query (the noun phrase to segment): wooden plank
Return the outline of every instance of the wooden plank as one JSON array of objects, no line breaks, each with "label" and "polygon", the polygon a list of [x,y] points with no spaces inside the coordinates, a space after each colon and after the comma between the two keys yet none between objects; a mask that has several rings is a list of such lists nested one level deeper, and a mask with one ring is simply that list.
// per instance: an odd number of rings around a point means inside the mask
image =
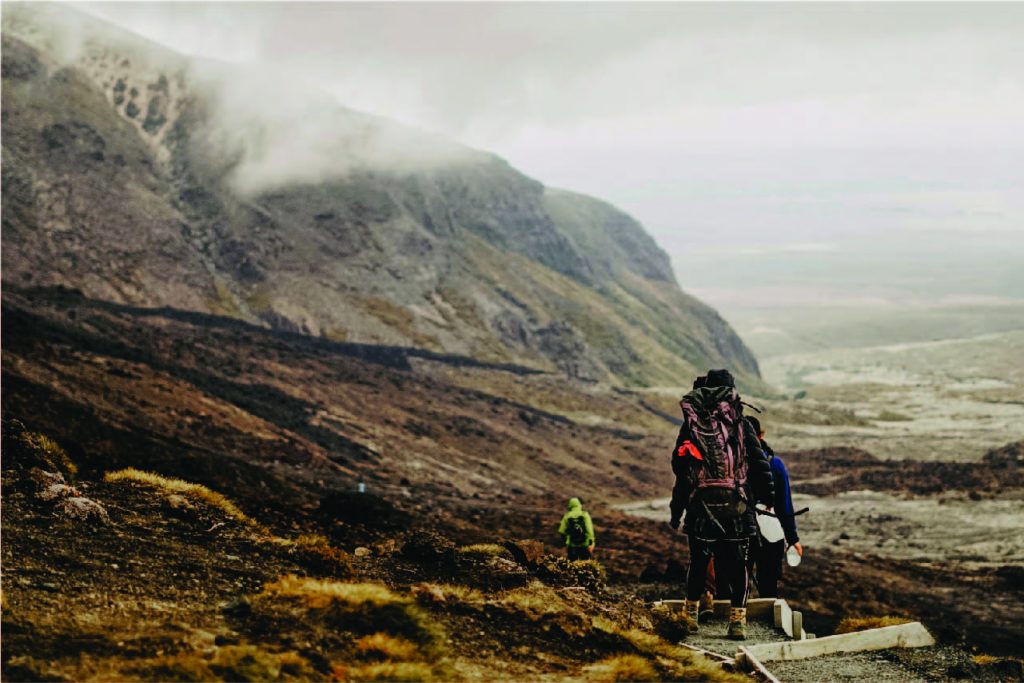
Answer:
[{"label": "wooden plank", "polygon": [[780,599],[775,601],[773,608],[774,612],[774,621],[776,628],[782,629],[790,638],[793,638],[792,619],[793,611],[785,600]]},{"label": "wooden plank", "polygon": [[802,613],[799,611],[792,611],[792,617],[791,628],[794,640],[803,640],[807,638],[802,625]]},{"label": "wooden plank", "polygon": [[755,618],[770,621],[773,619],[773,613],[775,598],[755,598],[747,600],[747,614],[749,620]]},{"label": "wooden plank", "polygon": [[795,660],[818,656],[849,652],[857,652],[902,647],[924,647],[934,645],[935,640],[919,621],[909,623],[857,632],[789,642],[769,643],[750,646],[748,650],[762,662]]},{"label": "wooden plank", "polygon": [[741,646],[737,658],[737,662],[743,664],[745,669],[751,670],[760,675],[763,679],[769,683],[781,683],[778,678],[774,676],[756,656],[750,652],[748,648]]},{"label": "wooden plank", "polygon": [[722,663],[735,664],[735,659],[719,653],[714,652],[683,642],[678,645],[698,653],[706,657]]}]

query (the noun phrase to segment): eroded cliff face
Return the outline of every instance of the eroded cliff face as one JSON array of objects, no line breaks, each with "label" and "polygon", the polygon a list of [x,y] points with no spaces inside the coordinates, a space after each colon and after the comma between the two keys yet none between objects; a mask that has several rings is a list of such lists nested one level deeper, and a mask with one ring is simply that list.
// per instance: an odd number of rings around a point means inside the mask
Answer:
[{"label": "eroded cliff face", "polygon": [[53,10],[13,5],[4,14],[3,73],[3,213],[4,283],[21,287],[60,284],[80,289],[88,296],[117,302],[207,311],[336,340],[408,345],[469,355],[491,361],[516,361],[584,380],[682,385],[707,366],[729,366],[748,386],[759,382],[754,356],[715,311],[679,290],[666,255],[635,220],[599,200],[545,187],[494,156],[343,108],[291,84],[277,83],[217,64],[200,64],[84,17],[59,20]]}]

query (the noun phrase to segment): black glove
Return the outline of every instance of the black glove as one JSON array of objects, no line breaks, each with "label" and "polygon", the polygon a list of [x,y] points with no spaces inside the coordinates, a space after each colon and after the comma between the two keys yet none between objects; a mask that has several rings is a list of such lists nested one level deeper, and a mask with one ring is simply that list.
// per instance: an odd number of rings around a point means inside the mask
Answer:
[{"label": "black glove", "polygon": [[669,520],[669,525],[672,529],[677,530],[680,526],[680,519],[679,519],[674,518]]}]

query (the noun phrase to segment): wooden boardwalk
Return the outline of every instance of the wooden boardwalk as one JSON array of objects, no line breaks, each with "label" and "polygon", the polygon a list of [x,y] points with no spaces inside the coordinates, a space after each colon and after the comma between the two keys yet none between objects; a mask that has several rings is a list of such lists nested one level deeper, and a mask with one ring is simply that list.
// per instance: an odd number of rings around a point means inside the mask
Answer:
[{"label": "wooden boardwalk", "polygon": [[[934,645],[935,641],[922,624],[916,622],[818,638],[804,630],[801,612],[792,609],[784,599],[756,598],[748,601],[748,638],[744,641],[727,640],[725,633],[730,605],[728,601],[715,601],[713,617],[706,623],[702,623],[700,632],[687,639],[686,646],[735,669],[747,671],[760,680],[781,683],[765,663],[797,660],[848,653],[858,653],[897,647],[925,647]],[[682,609],[683,600],[664,600],[659,602],[671,609]]]}]

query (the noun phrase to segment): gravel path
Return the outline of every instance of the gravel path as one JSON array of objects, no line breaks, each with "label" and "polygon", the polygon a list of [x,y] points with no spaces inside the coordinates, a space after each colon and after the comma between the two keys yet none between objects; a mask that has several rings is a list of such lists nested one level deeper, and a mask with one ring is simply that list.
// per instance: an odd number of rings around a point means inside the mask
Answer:
[{"label": "gravel path", "polygon": [[727,619],[714,619],[705,623],[701,623],[700,633],[694,635],[690,635],[685,642],[690,645],[728,656],[734,656],[738,651],[740,646],[747,646],[760,643],[777,642],[788,640],[784,633],[775,629],[770,623],[753,620],[748,621],[746,641],[738,641],[730,640],[726,637]]},{"label": "gravel path", "polygon": [[834,655],[787,662],[767,662],[766,666],[777,678],[788,683],[816,683],[820,681],[898,681],[910,683],[927,680],[909,669],[889,660],[880,652],[861,653]]},{"label": "gravel path", "polygon": [[[765,662],[766,667],[784,683],[815,683],[821,681],[890,681],[913,682],[930,680],[895,659],[890,652],[882,651],[827,656],[787,662]],[[774,628],[770,623],[756,620],[748,621],[746,641],[733,641],[726,638],[727,620],[716,618],[701,624],[700,632],[687,638],[686,643],[712,652],[732,657],[738,652],[740,646],[748,646],[763,643],[788,641],[784,633]]]}]

